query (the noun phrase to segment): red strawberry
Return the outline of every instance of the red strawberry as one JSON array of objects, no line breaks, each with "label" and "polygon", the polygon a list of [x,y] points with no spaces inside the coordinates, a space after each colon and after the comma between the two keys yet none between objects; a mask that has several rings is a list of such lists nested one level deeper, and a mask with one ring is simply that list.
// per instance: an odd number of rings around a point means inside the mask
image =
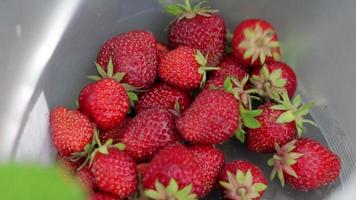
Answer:
[{"label": "red strawberry", "polygon": [[264,20],[260,19],[248,19],[241,22],[236,28],[234,33],[232,42],[233,52],[235,56],[243,65],[250,66],[259,66],[263,65],[267,61],[280,60],[280,50],[279,46],[278,37],[275,30],[270,23]]},{"label": "red strawberry", "polygon": [[[201,179],[202,175],[201,169],[194,156],[184,145],[172,145],[162,150],[157,154],[155,156],[144,171],[143,180],[143,186],[145,190],[145,194],[152,199],[186,199],[189,195],[190,199],[197,199],[196,196],[202,195],[204,188],[203,183]],[[168,194],[167,190],[171,191]]]},{"label": "red strawberry", "polygon": [[223,87],[225,79],[229,76],[233,76],[237,77],[238,80],[242,80],[247,74],[248,76],[248,71],[246,67],[241,66],[238,62],[233,56],[234,55],[228,55],[228,56],[224,58],[222,62],[218,65],[220,68],[220,70],[212,71],[211,76],[207,83],[207,86],[214,85],[214,86]]},{"label": "red strawberry", "polygon": [[208,144],[215,144],[223,142],[232,136],[238,127],[239,117],[240,119],[239,105],[232,94],[230,94],[222,90],[203,90],[196,98],[188,109],[177,119],[176,124],[178,130],[182,135],[185,140],[195,143]]},{"label": "red strawberry", "polygon": [[86,166],[76,173],[76,176],[81,184],[86,188],[90,190],[95,190],[96,188],[96,186],[94,178],[89,167]]},{"label": "red strawberry", "polygon": [[280,145],[283,145],[294,139],[299,136],[304,132],[303,124],[308,123],[316,126],[314,122],[303,118],[303,116],[307,115],[310,109],[314,105],[310,103],[301,106],[301,98],[298,94],[292,103],[291,103],[286,93],[282,93],[283,101],[281,104],[266,103],[260,106],[259,108],[263,113],[256,117],[260,124],[260,128],[250,129],[247,130],[247,143],[249,151],[266,153],[274,151],[274,144],[277,143]]},{"label": "red strawberry", "polygon": [[120,200],[122,199],[116,198],[116,197],[106,193],[100,192],[96,192],[94,193],[90,196],[89,200]]},{"label": "red strawberry", "polygon": [[160,61],[163,56],[167,54],[170,50],[167,46],[167,45],[161,43],[157,43],[157,57],[159,61]]},{"label": "red strawberry", "polygon": [[208,62],[211,67],[219,63],[223,57],[226,40],[225,36],[226,32],[226,29],[224,21],[222,17],[213,13],[218,11],[209,9],[208,6],[204,5],[205,1],[202,1],[193,7],[190,4],[189,0],[186,0],[184,7],[176,5],[170,5],[166,7],[166,12],[178,17],[169,27],[169,44],[174,48],[181,46],[188,46],[200,50],[204,55],[208,55]]},{"label": "red strawberry", "polygon": [[76,152],[80,152],[83,151],[86,145],[91,143],[93,137],[94,129],[94,125],[86,116],[75,110],[70,110],[63,107],[57,107],[51,111],[50,116],[51,133],[52,137],[52,141],[59,154],[62,156],[69,156]]},{"label": "red strawberry", "polygon": [[161,60],[158,70],[159,77],[169,84],[182,89],[192,89],[197,88],[204,85],[206,80],[206,75],[207,71],[220,69],[215,67],[208,67],[206,58],[201,54],[201,52],[193,48],[185,46],[181,46],[166,54]]},{"label": "red strawberry", "polygon": [[137,188],[137,178],[135,162],[133,160],[127,153],[120,150],[115,147],[103,148],[105,146],[101,146],[93,155],[93,159],[91,169],[94,178],[97,185],[100,190],[113,195],[120,198],[126,198],[133,194]]},{"label": "red strawberry", "polygon": [[126,152],[136,161],[149,160],[157,151],[166,146],[177,141],[177,136],[174,129],[174,118],[172,113],[166,109],[158,107],[154,107],[143,111],[139,113],[136,117],[129,121],[126,127],[122,130],[123,134],[121,141],[123,143],[126,145]]},{"label": "red strawberry", "polygon": [[274,99],[279,99],[280,92],[287,91],[289,98],[291,98],[294,96],[297,86],[297,77],[293,69],[286,64],[282,62],[272,61],[259,68],[255,68],[252,73],[251,81],[257,89],[260,95],[265,98]]},{"label": "red strawberry", "polygon": [[191,102],[191,98],[188,91],[184,90],[177,89],[164,83],[159,83],[151,87],[150,90],[140,96],[136,106],[135,107],[138,112],[151,107],[162,106],[168,109],[173,109],[174,111],[177,101],[179,104],[180,111],[182,111],[189,106]]},{"label": "red strawberry", "polygon": [[157,73],[157,50],[156,41],[154,37],[151,32],[140,30],[134,30],[121,34],[120,34],[105,42],[101,48],[97,58],[97,63],[102,66],[107,66],[109,61],[110,57],[112,57],[114,66],[114,73],[119,72],[123,72],[127,74],[122,81],[135,87],[140,88],[148,88],[155,80]]},{"label": "red strawberry", "polygon": [[280,180],[283,187],[284,185],[284,180],[289,185],[300,191],[308,191],[316,189],[332,183],[339,176],[341,167],[339,157],[319,142],[309,138],[300,138],[302,139],[292,141],[281,147],[276,143],[276,149],[277,153],[268,161],[268,165],[275,167],[272,171],[271,178],[274,178],[277,173]]},{"label": "red strawberry", "polygon": [[127,125],[129,120],[131,119],[127,118],[117,127],[106,131],[105,130],[100,132],[99,134],[99,138],[101,142],[101,143],[105,143],[107,140],[112,139],[112,140],[114,144],[119,142],[121,141],[123,132],[122,131]]},{"label": "red strawberry", "polygon": [[214,147],[209,145],[193,145],[193,146],[188,149],[194,154],[194,155],[198,163],[201,167],[202,174],[202,178],[201,178],[204,184],[204,188],[203,195],[207,194],[212,191],[212,190],[215,185],[219,175],[220,175],[222,169],[223,169],[225,162],[224,154],[221,151]]},{"label": "red strawberry", "polygon": [[241,160],[236,160],[226,165],[225,169],[222,172],[220,180],[220,183],[224,189],[225,197],[227,199],[235,200],[239,199],[243,199],[258,200],[262,197],[267,187],[267,181],[262,172],[257,166],[249,162]]}]

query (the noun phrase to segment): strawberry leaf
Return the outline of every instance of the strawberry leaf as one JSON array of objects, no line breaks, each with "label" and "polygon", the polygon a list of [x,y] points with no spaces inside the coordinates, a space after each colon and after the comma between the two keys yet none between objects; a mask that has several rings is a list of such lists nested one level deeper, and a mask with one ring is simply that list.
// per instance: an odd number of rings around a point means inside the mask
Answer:
[{"label": "strawberry leaf", "polygon": [[290,122],[294,120],[294,116],[292,112],[293,111],[288,110],[290,111],[287,111],[283,113],[278,117],[277,122],[278,123],[286,123]]}]

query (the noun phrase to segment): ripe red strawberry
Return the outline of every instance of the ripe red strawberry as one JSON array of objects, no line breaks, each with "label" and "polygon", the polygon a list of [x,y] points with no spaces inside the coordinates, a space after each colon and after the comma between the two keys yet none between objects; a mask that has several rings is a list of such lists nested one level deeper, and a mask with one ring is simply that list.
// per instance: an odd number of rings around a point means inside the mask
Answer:
[{"label": "ripe red strawberry", "polygon": [[177,89],[164,83],[159,83],[154,85],[147,92],[139,96],[139,99],[136,106],[135,107],[138,112],[139,112],[146,109],[151,107],[162,106],[168,109],[170,109],[174,110],[177,102],[179,103],[180,112],[187,108],[190,104],[191,102],[191,98],[188,91],[184,90]]},{"label": "ripe red strawberry", "polygon": [[75,110],[70,110],[63,107],[57,107],[52,110],[50,114],[50,120],[51,130],[52,142],[60,155],[63,156],[69,156],[76,152],[80,152],[83,151],[86,145],[91,143],[93,136],[95,126],[86,116]]},{"label": "ripe red strawberry", "polygon": [[304,124],[307,123],[311,125],[316,126],[316,124],[312,121],[304,118],[304,116],[308,114],[310,109],[315,104],[309,103],[301,105],[301,98],[298,94],[291,103],[286,92],[282,92],[282,97],[283,101],[278,104],[267,103],[260,106],[259,108],[263,113],[256,117],[260,124],[260,128],[250,129],[247,130],[247,141],[248,149],[254,152],[261,152],[266,153],[274,151],[274,144],[277,143],[280,145],[283,145],[294,139],[298,136],[300,137],[304,131]]},{"label": "ripe red strawberry", "polygon": [[215,70],[220,69],[215,67],[208,67],[206,58],[201,54],[201,52],[193,48],[185,46],[181,46],[166,54],[161,60],[158,70],[159,77],[169,84],[178,88],[185,89],[192,89],[196,88],[201,87],[205,84],[207,71]]},{"label": "ripe red strawberry", "polygon": [[157,43],[157,57],[159,62],[163,56],[167,54],[170,50],[167,46],[168,45],[166,45],[162,43]]},{"label": "ripe red strawberry", "polygon": [[123,143],[126,145],[126,152],[136,161],[140,161],[149,160],[157,151],[166,146],[177,141],[177,136],[174,129],[174,118],[172,113],[165,108],[157,107],[152,108],[148,109],[141,112],[134,118],[128,122],[127,126],[122,130],[123,133],[121,141]]},{"label": "ripe red strawberry", "polygon": [[96,186],[94,178],[92,173],[91,172],[90,168],[87,166],[86,166],[76,173],[76,177],[77,177],[81,185],[86,188],[90,190],[95,190],[96,188]]},{"label": "ripe red strawberry", "polygon": [[274,166],[271,176],[272,180],[277,173],[280,180],[283,187],[284,185],[284,181],[289,185],[300,191],[308,191],[316,189],[332,183],[339,176],[341,167],[339,157],[319,142],[309,138],[300,138],[302,139],[292,141],[281,147],[276,143],[276,154],[268,162],[268,166]]},{"label": "ripe red strawberry", "polygon": [[114,67],[114,73],[121,72],[127,73],[123,80],[123,82],[127,83],[135,87],[140,88],[147,88],[154,83],[157,73],[157,50],[156,41],[154,37],[151,32],[140,30],[135,30],[120,34],[105,42],[101,48],[97,58],[97,63],[102,66],[107,66],[111,56],[113,61]]},{"label": "ripe red strawberry", "polygon": [[182,135],[185,140],[195,143],[208,144],[216,144],[221,143],[231,137],[237,129],[240,116],[239,109],[239,104],[236,100],[233,95],[221,90],[203,90],[196,98],[188,109],[177,119],[176,124],[178,130]]},{"label": "ripe red strawberry", "polygon": [[209,9],[208,6],[204,5],[205,1],[202,1],[193,7],[190,4],[189,0],[186,0],[184,7],[176,5],[170,5],[166,7],[166,12],[178,17],[169,27],[169,43],[171,47],[175,48],[179,46],[188,46],[200,50],[204,55],[208,55],[208,65],[213,66],[219,63],[223,57],[226,40],[225,36],[226,32],[225,22],[222,17],[213,13],[218,11]]},{"label": "ripe red strawberry", "polygon": [[263,65],[267,61],[280,60],[280,50],[279,46],[278,37],[275,30],[270,23],[264,20],[260,19],[248,19],[241,22],[236,28],[234,33],[232,42],[233,52],[235,56],[243,65],[250,66],[259,66]]},{"label": "ripe red strawberry", "polygon": [[[202,180],[202,174],[201,169],[194,156],[185,146],[177,144],[165,148],[157,154],[145,169],[143,177],[143,187],[147,196],[153,199],[186,199],[184,198],[177,198],[178,196],[183,197],[189,196],[192,199],[196,199],[197,195],[200,196],[203,192],[204,188]],[[167,190],[171,191],[168,194]]]},{"label": "ripe red strawberry", "polygon": [[271,99],[279,99],[280,92],[286,91],[290,99],[294,96],[297,86],[297,77],[293,69],[283,62],[273,61],[265,64],[263,67],[255,68],[252,73],[251,81],[257,89],[260,96]]},{"label": "ripe red strawberry", "polygon": [[116,197],[106,193],[102,192],[95,192],[90,196],[89,200],[122,200],[118,198],[116,198]]},{"label": "ripe red strawberry", "polygon": [[248,72],[247,68],[240,65],[233,55],[227,55],[223,60],[218,66],[220,67],[220,70],[213,71],[211,72],[211,76],[207,83],[207,86],[214,85],[214,86],[223,87],[225,79],[229,76],[233,76],[237,77],[238,80],[242,80],[247,74],[248,76]]},{"label": "ripe red strawberry", "polygon": [[126,152],[120,150],[115,147],[111,147],[103,149],[102,146],[93,154],[93,159],[91,169],[93,175],[96,183],[99,189],[104,192],[109,193],[117,197],[122,198],[126,198],[133,194],[137,188],[137,178],[135,162],[133,160]]},{"label": "ripe red strawberry", "polygon": [[117,143],[119,143],[121,141],[123,133],[122,131],[127,125],[129,120],[131,120],[130,118],[126,118],[118,127],[105,131],[105,130],[100,132],[99,134],[99,138],[101,142],[101,143],[105,143],[106,141],[110,139],[112,140],[114,144]]},{"label": "ripe red strawberry", "polygon": [[220,183],[223,188],[224,188],[225,198],[233,200],[239,199],[243,199],[258,200],[262,197],[267,187],[267,181],[262,172],[257,166],[249,162],[241,160],[236,160],[226,165],[225,169],[221,172]]},{"label": "ripe red strawberry", "polygon": [[213,187],[214,187],[223,168],[225,164],[225,160],[224,155],[221,151],[214,147],[209,145],[194,145],[191,147],[189,147],[189,149],[194,155],[197,161],[201,168],[202,174],[202,175],[201,179],[204,185],[203,195],[207,194],[212,191]]}]

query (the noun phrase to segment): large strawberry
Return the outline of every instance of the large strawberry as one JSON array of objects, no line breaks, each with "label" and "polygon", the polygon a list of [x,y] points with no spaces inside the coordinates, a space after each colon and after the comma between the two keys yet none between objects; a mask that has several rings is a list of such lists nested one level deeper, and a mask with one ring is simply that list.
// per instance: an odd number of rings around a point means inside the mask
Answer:
[{"label": "large strawberry", "polygon": [[226,166],[221,175],[220,182],[221,186],[224,188],[225,198],[233,200],[259,200],[263,196],[264,192],[267,188],[267,181],[262,172],[257,166],[249,162],[241,160],[236,160],[226,165]]},{"label": "large strawberry", "polygon": [[76,177],[77,177],[81,185],[85,188],[89,190],[95,190],[96,188],[96,186],[94,178],[92,173],[91,172],[90,168],[87,166],[86,166],[80,170],[76,173]]},{"label": "large strawberry", "polygon": [[274,166],[271,176],[272,180],[277,174],[282,186],[284,186],[284,182],[296,189],[302,191],[308,191],[316,189],[331,183],[339,176],[341,167],[340,161],[339,157],[319,142],[309,138],[300,138],[302,139],[292,141],[281,147],[276,143],[275,147],[276,149],[276,154],[268,162],[268,166]]},{"label": "large strawberry", "polygon": [[218,15],[214,14],[218,10],[212,10],[206,5],[204,5],[205,1],[202,1],[192,7],[189,0],[185,0],[185,5],[181,4],[177,5],[168,5],[165,11],[177,17],[169,28],[169,44],[174,48],[184,45],[200,50],[203,54],[208,56],[208,61],[209,65],[215,65],[219,63],[223,57],[226,40],[225,38],[226,30],[225,24],[223,18]]},{"label": "large strawberry", "polygon": [[250,66],[259,66],[263,65],[267,61],[280,60],[280,50],[279,46],[278,37],[275,30],[270,23],[264,20],[260,19],[248,19],[241,22],[236,28],[234,33],[232,42],[233,52],[235,56],[243,65]]},{"label": "large strawberry", "polygon": [[178,137],[175,132],[174,122],[174,118],[172,113],[168,110],[164,108],[158,107],[154,107],[149,109],[148,109],[141,112],[134,118],[128,122],[127,126],[122,130],[123,133],[121,141],[123,143],[126,145],[126,151],[134,160],[138,161],[147,160],[151,158],[157,151],[169,144],[176,142]]},{"label": "large strawberry", "polygon": [[102,145],[96,136],[96,142],[98,142],[99,146],[97,149],[95,149],[87,159],[87,161],[90,160],[91,171],[93,175],[96,184],[99,190],[110,194],[115,196],[119,198],[127,198],[135,192],[137,188],[137,181],[136,166],[134,161],[127,153],[123,151],[124,145],[120,143],[113,145],[111,140],[109,140],[104,144]]},{"label": "large strawberry", "polygon": [[274,151],[274,144],[277,143],[280,145],[283,145],[294,139],[299,136],[304,132],[304,123],[308,123],[316,126],[315,123],[307,119],[304,119],[304,116],[307,115],[310,109],[313,105],[313,103],[309,103],[301,106],[301,98],[299,94],[294,98],[293,103],[289,101],[288,94],[284,93],[282,94],[283,100],[282,104],[265,103],[258,108],[263,112],[255,118],[260,122],[260,128],[250,129],[247,130],[247,143],[249,151],[266,153]]},{"label": "large strawberry", "polygon": [[176,124],[178,130],[182,135],[185,140],[195,143],[208,144],[215,144],[223,142],[232,136],[238,128],[238,122],[240,118],[239,105],[233,95],[221,90],[212,90],[208,89],[202,91],[196,98],[188,109],[177,119]]},{"label": "large strawberry", "polygon": [[202,174],[201,169],[193,154],[185,146],[176,144],[165,148],[158,153],[149,164],[144,171],[143,178],[143,186],[145,190],[145,194],[152,199],[161,199],[165,200],[172,199],[182,199],[197,200],[197,197],[203,193],[204,188],[202,180]]},{"label": "large strawberry", "polygon": [[101,143],[105,143],[105,142],[110,139],[114,142],[112,143],[119,143],[121,140],[123,135],[123,131],[122,131],[127,125],[129,120],[131,120],[131,118],[126,118],[118,127],[108,130],[101,131],[99,134],[99,138],[101,142]]},{"label": "large strawberry", "polygon": [[166,44],[161,43],[157,43],[157,57],[158,61],[161,61],[159,60],[171,50],[165,45]]},{"label": "large strawberry", "polygon": [[158,74],[161,79],[170,84],[178,88],[185,89],[192,89],[204,86],[206,79],[207,75],[207,71],[220,69],[216,67],[211,67],[207,66],[207,60],[200,51],[190,47],[186,46],[181,46],[166,54],[161,60],[158,70]]},{"label": "large strawberry", "polygon": [[113,73],[113,64],[110,58],[107,68],[107,73],[101,66],[97,64],[97,69],[99,73],[102,78],[95,76],[88,77],[96,81],[84,87],[80,93],[79,98],[79,110],[83,113],[87,115],[92,121],[94,121],[101,130],[109,130],[119,126],[124,120],[126,116],[129,111],[130,105],[130,101],[137,100],[137,96],[133,92],[129,92],[130,87],[126,84],[120,84],[120,82],[125,75],[124,73]]},{"label": "large strawberry", "polygon": [[179,89],[177,89],[164,83],[158,83],[154,85],[147,92],[139,96],[139,99],[135,107],[138,112],[151,107],[162,106],[168,109],[174,109],[178,102],[180,111],[182,111],[187,108],[190,104],[191,102],[191,98],[188,91]]},{"label": "large strawberry", "polygon": [[120,34],[105,42],[101,48],[97,58],[97,63],[102,66],[107,66],[107,65],[111,56],[112,57],[114,66],[114,73],[121,72],[126,73],[126,75],[123,79],[123,82],[127,83],[135,87],[140,88],[148,88],[155,80],[157,73],[157,50],[156,41],[154,37],[151,32],[140,30],[135,30]]},{"label": "large strawberry", "polygon": [[202,174],[202,180],[204,185],[204,189],[203,194],[207,194],[212,191],[213,187],[214,187],[221,172],[225,164],[225,160],[224,155],[221,151],[214,147],[209,145],[194,145],[190,147],[189,148],[189,149],[194,155],[197,161],[201,168]]},{"label": "large strawberry", "polygon": [[70,110],[63,107],[56,107],[51,111],[50,116],[51,134],[52,138],[52,142],[60,155],[63,156],[70,156],[74,153],[83,151],[86,145],[91,143],[93,136],[95,126],[86,116],[75,110]]},{"label": "large strawberry", "polygon": [[297,77],[293,69],[286,64],[282,62],[276,61],[272,61],[267,63],[262,67],[254,69],[251,76],[250,80],[257,89],[258,90],[258,94],[268,100],[279,99],[280,94],[284,91],[286,91],[290,99],[294,96],[297,86]]}]

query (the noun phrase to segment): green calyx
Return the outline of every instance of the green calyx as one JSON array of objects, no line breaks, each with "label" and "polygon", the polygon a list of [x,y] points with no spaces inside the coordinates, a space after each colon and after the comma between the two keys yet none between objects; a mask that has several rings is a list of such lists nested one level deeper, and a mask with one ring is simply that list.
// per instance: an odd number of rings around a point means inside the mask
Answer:
[{"label": "green calyx", "polygon": [[219,67],[207,66],[207,57],[209,56],[204,57],[204,56],[198,49],[196,52],[195,58],[196,62],[201,66],[198,68],[198,72],[202,77],[202,79],[200,83],[200,88],[203,88],[205,85],[207,78],[207,72],[209,71],[220,70],[220,68]]},{"label": "green calyx", "polygon": [[105,144],[101,144],[99,137],[99,132],[95,127],[92,143],[86,145],[83,152],[75,153],[74,152],[70,158],[74,161],[79,160],[83,158],[85,158],[85,160],[82,165],[78,168],[78,171],[85,167],[89,162],[89,166],[91,166],[94,158],[97,153],[108,154],[108,149],[111,148],[116,148],[120,150],[124,150],[126,145],[122,143],[112,144],[112,139],[106,140]]},{"label": "green calyx", "polygon": [[281,77],[282,73],[282,70],[280,69],[275,70],[271,73],[268,69],[266,65],[265,65],[261,68],[259,76],[254,75],[250,78],[250,82],[256,87],[258,94],[267,100],[271,99],[272,100],[276,100],[280,99],[280,96],[282,92],[286,91],[285,86],[287,82],[287,80]]},{"label": "green calyx", "polygon": [[212,13],[214,13],[218,12],[218,10],[214,10],[210,8],[207,4],[207,1],[201,1],[195,5],[193,6],[191,5],[190,0],[184,0],[184,4],[179,3],[175,4],[167,5],[165,8],[165,12],[166,12],[174,16],[176,16],[178,21],[185,18],[186,19],[191,19],[198,15],[204,16],[207,17],[211,16]]},{"label": "green calyx", "polygon": [[238,46],[238,48],[243,49],[244,53],[243,58],[247,59],[251,58],[251,65],[259,59],[261,64],[264,64],[266,60],[266,56],[271,57],[272,57],[276,60],[280,60],[280,54],[273,50],[280,46],[278,41],[273,40],[273,35],[274,37],[275,33],[272,29],[263,30],[261,26],[257,23],[253,30],[251,27],[244,30],[244,34],[245,40],[242,41]]},{"label": "green calyx", "polygon": [[224,192],[227,199],[234,199],[251,200],[260,197],[260,193],[267,189],[267,185],[266,185],[262,183],[253,183],[253,176],[250,169],[244,174],[241,170],[237,171],[235,175],[228,171],[227,174],[228,180],[227,182],[221,181],[220,180],[220,185],[224,188],[225,188]]},{"label": "green calyx", "polygon": [[267,165],[273,167],[270,177],[271,180],[273,180],[277,174],[279,180],[280,180],[281,185],[284,187],[285,182],[284,173],[286,173],[293,177],[298,178],[298,176],[295,171],[291,166],[298,162],[296,161],[303,156],[303,154],[294,152],[292,151],[295,149],[297,140],[292,140],[292,141],[280,147],[278,143],[275,143],[275,148],[276,152],[272,158],[268,160]]},{"label": "green calyx", "polygon": [[[112,57],[110,57],[108,63],[107,68],[106,66],[107,71],[103,70],[105,69],[97,63],[95,63],[97,71],[99,75],[98,77],[97,75],[89,76],[87,77],[91,80],[98,81],[102,79],[103,78],[111,78],[117,81],[117,82],[121,82],[125,75],[125,73],[123,72],[118,72],[114,74],[114,68],[113,64]],[[143,92],[143,90],[140,90],[129,84],[125,83],[121,83],[121,84],[125,89],[130,100],[130,105],[133,106],[135,101],[138,101],[138,97],[136,93],[137,92]]]},{"label": "green calyx", "polygon": [[271,106],[270,109],[275,110],[280,110],[284,111],[277,119],[277,123],[286,123],[294,121],[298,132],[298,136],[300,137],[305,131],[304,124],[306,123],[314,126],[317,127],[316,123],[311,120],[307,119],[303,117],[308,114],[310,110],[314,105],[314,103],[312,102],[307,103],[303,105],[301,103],[301,97],[302,96],[298,95],[294,98],[292,102],[290,100],[287,93],[283,92],[281,95],[282,99],[278,101],[279,104]]},{"label": "green calyx", "polygon": [[245,139],[245,135],[246,133],[243,129],[244,127],[251,128],[258,128],[260,127],[260,123],[254,118],[258,116],[262,113],[262,110],[254,110],[252,109],[252,105],[251,103],[252,99],[259,99],[259,98],[253,95],[257,92],[255,89],[251,89],[245,90],[245,86],[247,82],[249,79],[248,75],[241,80],[241,82],[234,76],[229,76],[225,79],[224,84],[224,90],[229,93],[233,94],[236,99],[240,102],[240,118],[239,123],[238,121],[239,126],[235,133],[235,137],[243,143],[244,143]]},{"label": "green calyx", "polygon": [[196,193],[192,193],[192,184],[190,184],[181,189],[180,190],[178,184],[175,179],[171,178],[167,187],[166,187],[161,183],[157,180],[155,183],[155,189],[149,189],[144,191],[145,195],[151,199],[156,200],[198,200]]}]

